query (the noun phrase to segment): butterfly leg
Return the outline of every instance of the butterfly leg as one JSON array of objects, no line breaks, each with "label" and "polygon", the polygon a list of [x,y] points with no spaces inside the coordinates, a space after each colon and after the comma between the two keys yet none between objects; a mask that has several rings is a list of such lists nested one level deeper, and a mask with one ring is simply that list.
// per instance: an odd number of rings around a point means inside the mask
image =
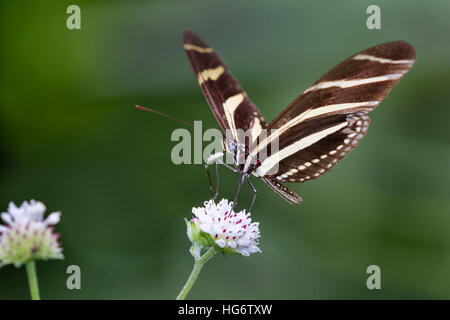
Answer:
[{"label": "butterfly leg", "polygon": [[233,210],[236,207],[238,198],[241,188],[242,185],[247,178],[248,176],[246,174],[242,174],[242,175],[239,181],[236,196],[235,194],[235,198],[233,202]]},{"label": "butterfly leg", "polygon": [[240,172],[237,169],[230,166],[223,162],[223,161],[219,159],[217,160],[216,161],[216,174],[217,182],[216,193],[213,199],[214,201],[218,194],[219,184],[219,173],[218,164],[220,164],[224,166],[228,169],[236,173]]},{"label": "butterfly leg", "polygon": [[217,163],[218,163],[224,166],[228,169],[236,173],[240,172],[237,169],[230,166],[223,162],[223,161],[219,159],[218,161],[217,159]]},{"label": "butterfly leg", "polygon": [[215,165],[216,169],[216,191],[214,196],[213,199],[214,201],[217,198],[219,190],[219,165],[216,161]]},{"label": "butterfly leg", "polygon": [[213,188],[212,183],[211,176],[209,171],[208,164],[205,164],[205,167],[208,178],[210,194],[212,199],[215,200],[213,199],[214,197]]},{"label": "butterfly leg", "polygon": [[257,191],[255,187],[253,185],[249,178],[247,176],[247,179],[246,179],[254,194],[253,195],[253,196],[250,208],[249,208],[248,212],[251,212],[252,209],[257,195]]},{"label": "butterfly leg", "polygon": [[[208,158],[205,163],[205,167],[208,177],[210,191],[211,199],[215,200],[218,194],[219,182],[219,177],[218,162],[223,155],[223,152],[218,152],[208,157]],[[216,191],[214,194],[213,189],[211,176],[209,170],[209,165],[214,162],[215,162],[216,168]]]},{"label": "butterfly leg", "polygon": [[219,163],[217,162],[215,163],[216,179],[216,189],[214,194],[213,189],[211,175],[210,173],[208,164],[205,164],[205,168],[207,173],[209,183],[209,187],[210,191],[211,199],[214,200],[217,198],[219,190]]}]

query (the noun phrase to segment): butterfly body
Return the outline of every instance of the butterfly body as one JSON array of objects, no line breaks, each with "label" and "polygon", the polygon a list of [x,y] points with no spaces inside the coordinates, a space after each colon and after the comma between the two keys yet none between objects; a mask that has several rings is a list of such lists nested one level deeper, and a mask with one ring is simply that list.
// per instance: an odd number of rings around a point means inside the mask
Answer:
[{"label": "butterfly body", "polygon": [[319,177],[330,170],[357,145],[367,132],[370,121],[368,115],[388,94],[395,85],[411,68],[415,61],[415,50],[408,42],[396,41],[378,45],[360,52],[346,59],[317,80],[284,109],[273,121],[267,123],[256,106],[252,103],[237,81],[228,71],[225,65],[216,52],[192,31],[187,30],[183,34],[184,47],[199,84],[221,129],[227,134],[224,140],[224,150],[232,154],[238,172],[246,178],[251,174],[260,178],[289,203],[297,204],[303,200],[291,190],[284,186],[280,182],[305,182]]}]

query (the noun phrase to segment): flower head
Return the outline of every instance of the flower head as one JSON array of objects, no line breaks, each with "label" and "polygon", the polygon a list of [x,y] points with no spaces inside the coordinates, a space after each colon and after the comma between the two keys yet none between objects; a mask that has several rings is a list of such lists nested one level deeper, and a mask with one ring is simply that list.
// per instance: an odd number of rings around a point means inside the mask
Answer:
[{"label": "flower head", "polygon": [[58,223],[60,219],[60,212],[53,212],[44,220],[45,205],[41,202],[32,200],[28,204],[25,200],[19,208],[12,202],[9,204],[8,211],[1,213],[1,218],[5,224],[0,226],[0,264],[13,264],[18,267],[31,259],[40,259],[44,260],[51,259],[63,259],[62,250],[57,240],[60,235],[53,233],[53,229],[50,226]]},{"label": "flower head", "polygon": [[191,242],[200,241],[203,236],[203,243],[207,242],[218,247],[223,253],[237,253],[246,256],[261,251],[258,246],[260,237],[259,222],[251,222],[250,213],[246,213],[245,210],[238,212],[233,211],[233,202],[223,199],[217,204],[212,200],[206,201],[203,207],[193,208],[192,211],[195,216],[191,219],[190,226],[188,224],[188,235]]}]

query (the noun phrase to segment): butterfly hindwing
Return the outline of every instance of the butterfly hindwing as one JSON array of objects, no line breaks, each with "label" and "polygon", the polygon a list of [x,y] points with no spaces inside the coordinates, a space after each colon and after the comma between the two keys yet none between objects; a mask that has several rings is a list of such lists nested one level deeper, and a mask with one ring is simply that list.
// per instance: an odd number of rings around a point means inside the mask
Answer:
[{"label": "butterfly hindwing", "polygon": [[302,202],[302,198],[299,196],[293,191],[283,185],[274,179],[270,178],[263,178],[262,180],[273,190],[278,194],[284,199],[290,203],[293,204],[299,204]]},{"label": "butterfly hindwing", "polygon": [[343,115],[342,120],[348,122],[348,125],[337,131],[330,134],[321,140],[304,149],[299,154],[294,154],[280,162],[277,174],[271,177],[278,181],[295,182],[304,182],[309,180],[318,178],[330,170],[344,157],[357,146],[358,142],[364,137],[367,131],[370,121],[369,117],[363,113]]}]

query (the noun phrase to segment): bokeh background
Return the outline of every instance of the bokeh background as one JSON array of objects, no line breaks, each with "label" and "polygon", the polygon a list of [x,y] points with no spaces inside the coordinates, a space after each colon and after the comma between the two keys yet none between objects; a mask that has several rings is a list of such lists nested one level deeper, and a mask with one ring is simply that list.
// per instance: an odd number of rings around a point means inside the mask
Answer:
[{"label": "bokeh background", "polygon": [[[246,258],[217,256],[207,264],[188,298],[201,299],[415,299],[450,298],[450,90],[450,40],[449,1],[240,1],[8,1],[0,4],[0,207],[3,212],[11,200],[17,203],[34,198],[45,202],[49,211],[62,210],[62,220],[56,230],[61,234],[66,260],[37,263],[43,299],[174,299],[190,273],[193,264],[183,218],[191,218],[191,209],[208,198],[208,181],[202,165],[174,165],[171,161],[171,134],[180,124],[133,108],[137,104],[153,107],[187,121],[202,120],[204,129],[218,127],[198,86],[181,45],[181,31],[187,27],[196,31],[220,53],[226,63],[267,119],[271,119],[320,76],[348,56],[375,44],[395,40],[407,40],[416,47],[418,60],[415,66],[373,114],[369,134],[354,151],[325,177],[303,184],[289,185],[305,199],[300,206],[290,206],[259,181],[253,180],[259,192],[253,214],[261,224],[263,253]],[[10,266],[0,269],[0,299],[29,299],[25,270]],[[375,263],[382,270],[382,289],[371,291],[366,288],[366,268]],[[73,263],[82,269],[82,290],[66,289],[66,268]],[[381,5],[382,30],[366,29],[366,9],[371,4]],[[66,29],[66,7],[72,3],[81,6],[81,30]],[[233,197],[238,177],[222,168],[221,197]],[[245,188],[241,196],[242,207],[251,200],[251,191]]]}]

